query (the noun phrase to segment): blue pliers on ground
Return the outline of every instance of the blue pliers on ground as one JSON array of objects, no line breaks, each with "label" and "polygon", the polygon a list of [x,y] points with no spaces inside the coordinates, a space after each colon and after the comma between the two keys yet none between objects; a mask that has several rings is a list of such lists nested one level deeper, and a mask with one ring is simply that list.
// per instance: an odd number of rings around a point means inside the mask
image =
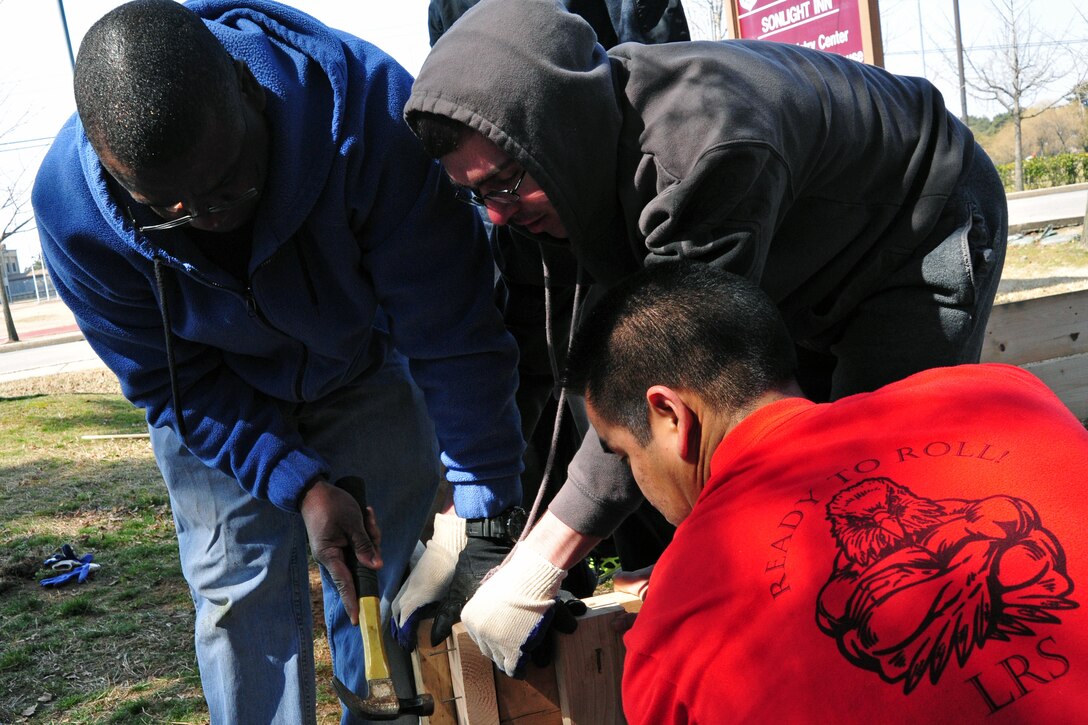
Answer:
[{"label": "blue pliers on ground", "polygon": [[95,571],[100,568],[100,564],[92,563],[94,554],[77,555],[69,544],[63,544],[60,551],[51,556],[42,563],[44,568],[61,573],[41,580],[40,585],[44,587],[60,586],[72,581],[83,583]]}]

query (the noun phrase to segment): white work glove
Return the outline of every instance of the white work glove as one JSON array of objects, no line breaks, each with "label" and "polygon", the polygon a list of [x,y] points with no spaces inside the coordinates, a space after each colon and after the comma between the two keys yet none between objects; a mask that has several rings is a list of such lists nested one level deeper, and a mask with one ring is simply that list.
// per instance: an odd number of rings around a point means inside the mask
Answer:
[{"label": "white work glove", "polygon": [[393,601],[391,607],[392,616],[391,627],[398,641],[404,647],[412,650],[415,646],[417,624],[424,617],[423,610],[427,606],[444,600],[454,575],[459,556],[467,544],[465,520],[455,515],[438,513],[434,518],[433,533],[422,556]]},{"label": "white work glove", "polygon": [[556,567],[536,551],[522,543],[515,547],[509,560],[490,574],[462,610],[461,618],[470,636],[484,654],[509,676],[520,677],[529,659],[542,667],[551,660],[552,630],[570,634],[578,627],[574,616],[587,611],[583,602],[561,598],[560,585],[567,572]]}]

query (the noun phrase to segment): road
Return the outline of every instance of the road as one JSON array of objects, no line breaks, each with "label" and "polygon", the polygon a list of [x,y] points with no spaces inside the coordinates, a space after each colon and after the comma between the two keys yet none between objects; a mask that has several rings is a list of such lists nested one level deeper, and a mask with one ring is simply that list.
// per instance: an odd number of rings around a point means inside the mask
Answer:
[{"label": "road", "polygon": [[1088,184],[1081,184],[1068,187],[1062,187],[1062,191],[1045,193],[1035,192],[1010,193],[1008,198],[1010,231],[1020,231],[1031,228],[1042,228],[1050,224],[1057,226],[1074,225],[1082,223],[1088,209]]},{"label": "road", "polygon": [[0,354],[0,382],[4,382],[65,372],[73,372],[105,367],[86,341],[76,341],[10,351]]}]

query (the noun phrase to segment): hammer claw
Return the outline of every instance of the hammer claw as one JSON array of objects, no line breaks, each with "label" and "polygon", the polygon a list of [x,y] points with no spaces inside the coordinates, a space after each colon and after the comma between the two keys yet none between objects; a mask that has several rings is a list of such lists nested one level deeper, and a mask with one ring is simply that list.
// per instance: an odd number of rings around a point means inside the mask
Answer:
[{"label": "hammer claw", "polygon": [[393,720],[402,715],[430,716],[434,711],[434,702],[432,696],[424,695],[413,698],[400,698],[396,697],[391,680],[370,682],[371,688],[367,698],[362,698],[350,690],[342,681],[334,676],[333,686],[339,698],[352,714],[360,718],[374,720]]}]

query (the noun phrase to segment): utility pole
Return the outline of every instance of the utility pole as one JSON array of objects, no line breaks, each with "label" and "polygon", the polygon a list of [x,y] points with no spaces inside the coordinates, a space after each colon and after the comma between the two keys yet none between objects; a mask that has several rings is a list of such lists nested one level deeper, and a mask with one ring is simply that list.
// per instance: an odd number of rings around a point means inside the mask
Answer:
[{"label": "utility pole", "polygon": [[966,125],[968,121],[966,90],[962,41],[959,6],[959,0],[953,0],[957,59],[959,85],[961,105],[961,120]]},{"label": "utility pole", "polygon": [[58,5],[68,53],[72,70],[74,71],[75,62],[68,25],[67,23],[63,0],[58,0]]},{"label": "utility pole", "polygon": [[919,41],[920,43],[923,77],[928,77],[926,62],[926,57],[923,18],[921,8],[921,0],[917,0],[917,9],[919,33]]}]

